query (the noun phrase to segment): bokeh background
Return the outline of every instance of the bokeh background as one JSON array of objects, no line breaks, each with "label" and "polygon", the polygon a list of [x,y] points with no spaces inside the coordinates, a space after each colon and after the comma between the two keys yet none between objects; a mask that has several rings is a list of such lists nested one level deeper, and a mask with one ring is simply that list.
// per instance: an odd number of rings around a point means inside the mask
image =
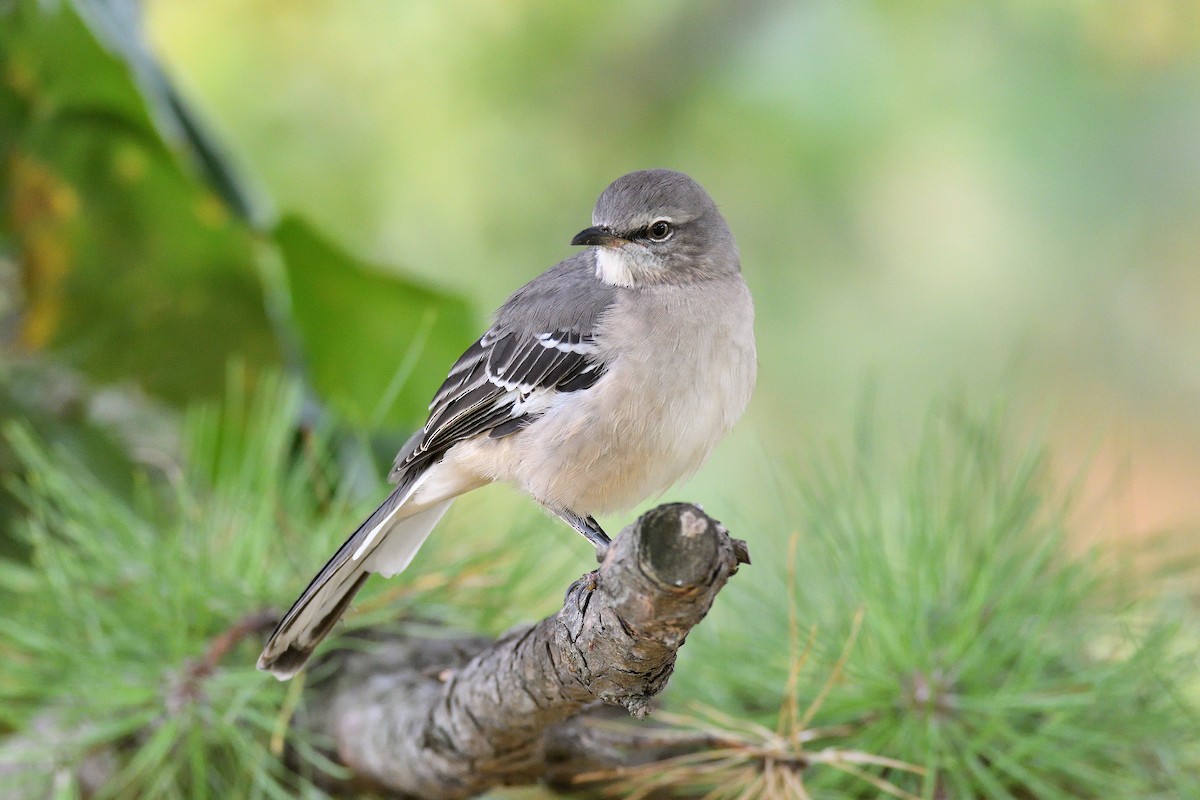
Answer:
[{"label": "bokeh background", "polygon": [[762,452],[798,454],[815,443],[846,440],[864,405],[901,431],[919,422],[932,399],[953,395],[985,403],[1002,396],[1016,418],[1051,434],[1065,479],[1087,464],[1096,534],[1130,534],[1183,525],[1200,514],[1200,6],[1186,0],[1144,0],[1137,3],[1037,2],[668,2],[647,4],[296,2],[148,2],[148,36],[175,78],[276,210],[301,214],[355,254],[464,295],[482,316],[517,286],[570,251],[565,242],[587,221],[592,201],[608,181],[630,169],[664,165],[690,172],[716,197],[737,235],[759,312],[760,386],[748,419],[682,497],[718,497]]},{"label": "bokeh background", "polygon": [[[695,477],[665,498],[698,502],[750,543],[755,568],[733,582],[684,650],[665,702],[696,701],[771,725],[788,691],[825,708],[813,722],[861,726],[844,744],[929,765],[922,796],[1194,796],[1198,526],[1200,518],[1200,5],[1190,0],[795,1],[614,3],[338,0],[0,0],[0,598],[0,771],[26,729],[65,771],[114,743],[146,742],[113,797],[144,779],[178,786],[160,796],[231,796],[251,775],[265,796],[286,796],[293,779],[277,759],[297,693],[253,672],[257,642],[246,640],[164,726],[160,688],[250,611],[284,604],[383,491],[380,478],[452,362],[511,291],[565,256],[603,187],[628,170],[659,166],[687,171],[708,188],[732,225],[758,309],[759,386],[748,414]],[[387,624],[406,612],[492,633],[556,610],[563,586],[592,564],[580,541],[508,487],[488,487],[458,501],[409,574],[368,584],[345,629]],[[1070,500],[1069,547],[1115,544],[1122,559],[1065,559],[1057,508]],[[839,678],[856,608],[867,610],[861,643]],[[634,519],[632,513],[600,520],[612,532]],[[1049,468],[1028,452],[1046,442]]]}]

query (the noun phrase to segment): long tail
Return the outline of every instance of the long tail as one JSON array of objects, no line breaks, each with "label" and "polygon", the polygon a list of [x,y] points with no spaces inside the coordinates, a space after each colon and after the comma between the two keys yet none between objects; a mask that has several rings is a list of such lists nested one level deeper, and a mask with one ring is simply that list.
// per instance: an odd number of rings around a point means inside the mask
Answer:
[{"label": "long tail", "polygon": [[290,678],[303,667],[320,641],[332,630],[369,574],[375,571],[389,577],[406,568],[431,531],[450,505],[451,499],[417,509],[405,501],[411,491],[398,487],[385,502],[365,520],[314,578],[277,625],[257,662],[258,669],[270,672],[282,681]]}]

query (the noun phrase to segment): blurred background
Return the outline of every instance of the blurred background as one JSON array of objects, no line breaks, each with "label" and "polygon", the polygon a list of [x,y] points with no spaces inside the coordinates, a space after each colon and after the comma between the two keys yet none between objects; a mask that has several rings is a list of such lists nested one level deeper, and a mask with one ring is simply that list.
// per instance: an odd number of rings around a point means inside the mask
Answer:
[{"label": "blurred background", "polygon": [[710,498],[763,449],[795,454],[815,442],[849,437],[855,412],[866,403],[890,426],[910,427],[932,400],[952,393],[985,403],[1002,396],[1019,419],[1048,427],[1068,477],[1086,462],[1104,524],[1129,533],[1178,525],[1200,513],[1200,6],[1186,0],[1146,0],[1137,3],[1033,2],[668,2],[652,4],[285,2],[215,0],[184,3],[148,2],[148,36],[173,76],[276,210],[301,214],[351,252],[464,296],[481,316],[533,275],[569,253],[568,237],[587,223],[593,199],[612,178],[632,169],[663,165],[689,172],[711,191],[733,226],[758,306],[761,380],[749,418],[683,497]]},{"label": "blurred background", "polygon": [[[25,145],[6,165],[7,218],[0,302],[11,390],[45,411],[66,377],[29,393],[10,369],[34,358],[79,371],[94,386],[138,387],[148,404],[176,405],[221,393],[228,359],[304,366],[318,393],[353,424],[402,439],[446,367],[511,291],[564,256],[604,185],[627,170],[663,165],[692,173],[718,201],[736,233],[759,312],[760,385],[748,417],[692,484],[671,494],[721,506],[756,486],[775,458],[803,460],[810,449],[849,440],[863,412],[901,433],[917,427],[933,399],[1001,400],[1019,424],[1048,433],[1065,482],[1087,465],[1088,535],[1129,534],[1183,526],[1200,511],[1200,7],[1188,0],[1142,0],[1138,3],[1034,2],[617,2],[592,6],[543,2],[386,3],[368,0],[148,0],[139,37],[136,3],[78,3],[106,53],[61,45],[87,36],[69,25],[12,39],[5,65],[5,102]],[[88,401],[86,415],[121,418],[121,404]],[[149,100],[149,122],[126,86],[130,76]],[[76,103],[71,125],[37,125]]]},{"label": "blurred background", "polygon": [[[383,490],[379,480],[453,362],[510,292],[566,256],[604,186],[628,170],[663,166],[691,173],[719,203],[737,238],[758,311],[759,385],[748,414],[697,475],[664,499],[697,501],[750,544],[756,570],[733,582],[685,649],[671,691],[770,724],[786,690],[823,700],[822,674],[838,685],[818,720],[862,722],[848,745],[929,765],[921,796],[1195,797],[1196,571],[1200,506],[1200,5],[1192,0],[795,1],[611,3],[336,0],[0,0],[0,606],[0,732],[59,727],[64,738],[35,733],[62,763],[154,728],[145,775],[170,781],[182,762],[200,776],[171,795],[135,791],[140,754],[114,796],[232,797],[248,774],[267,796],[294,796],[277,758],[297,693],[253,672],[257,641],[244,641],[185,714],[162,728],[160,688],[249,612],[286,603]],[[557,609],[563,586],[592,564],[580,541],[507,487],[489,487],[461,499],[405,577],[369,584],[345,627],[383,625],[408,612],[494,633]],[[1169,540],[1182,588],[1161,617],[1129,602],[1112,574],[1060,558],[1057,507],[1072,497],[1071,544],[1119,543],[1147,553]],[[856,607],[872,611],[843,684],[837,678]],[[801,633],[812,625],[813,663],[796,684]],[[1049,488],[1039,459],[1023,455],[1026,441],[1049,443]],[[998,790],[981,763],[1009,773]],[[633,513],[600,520],[615,532]],[[944,718],[941,697],[964,705]]]}]

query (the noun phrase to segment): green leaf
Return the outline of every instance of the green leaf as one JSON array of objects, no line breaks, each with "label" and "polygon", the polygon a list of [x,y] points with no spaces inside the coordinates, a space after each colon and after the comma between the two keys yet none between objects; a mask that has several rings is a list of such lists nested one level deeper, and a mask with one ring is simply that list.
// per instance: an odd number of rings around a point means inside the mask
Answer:
[{"label": "green leaf", "polygon": [[464,299],[366,264],[342,250],[297,217],[285,217],[273,233],[282,254],[291,297],[292,311],[312,380],[318,392],[351,421],[373,427],[381,424],[411,427],[424,421],[428,400],[444,378],[448,369],[478,333],[475,319]]},{"label": "green leaf", "polygon": [[182,165],[177,153],[163,140],[150,117],[130,66],[101,47],[68,4],[19,2],[0,10],[0,66],[8,91],[0,111],[0,156],[7,170],[0,201],[8,212],[0,223],[21,270],[25,297],[16,344],[29,351],[48,351],[103,383],[133,378],[153,394],[175,402],[216,395],[223,386],[227,362],[236,357],[253,367],[279,363],[278,347],[265,310],[252,233],[198,177]]},{"label": "green leaf", "polygon": [[254,224],[261,221],[263,211],[247,184],[228,161],[219,142],[210,134],[204,121],[174,87],[146,41],[142,27],[141,3],[137,0],[74,0],[74,6],[94,38],[128,68],[149,114],[163,139],[187,162],[238,216]]}]

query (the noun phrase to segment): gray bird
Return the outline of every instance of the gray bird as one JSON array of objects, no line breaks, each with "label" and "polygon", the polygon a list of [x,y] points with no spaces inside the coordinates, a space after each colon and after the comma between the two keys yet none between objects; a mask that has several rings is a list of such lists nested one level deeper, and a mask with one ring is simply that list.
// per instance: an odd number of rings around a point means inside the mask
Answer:
[{"label": "gray bird", "polygon": [[737,248],[726,222],[704,189],[683,173],[658,169],[628,173],[607,187],[596,202],[591,225],[570,241],[587,249],[563,261],[518,290],[496,313],[494,323],[456,362],[430,404],[429,420],[399,451],[389,477],[396,488],[336,552],[277,625],[257,663],[282,680],[295,674],[338,620],[370,572],[390,576],[404,570],[455,497],[494,481],[515,484],[603,551],[610,540],[592,516],[629,508],[693,473],[746,409],[755,383],[756,365],[752,299],[741,274]]}]

